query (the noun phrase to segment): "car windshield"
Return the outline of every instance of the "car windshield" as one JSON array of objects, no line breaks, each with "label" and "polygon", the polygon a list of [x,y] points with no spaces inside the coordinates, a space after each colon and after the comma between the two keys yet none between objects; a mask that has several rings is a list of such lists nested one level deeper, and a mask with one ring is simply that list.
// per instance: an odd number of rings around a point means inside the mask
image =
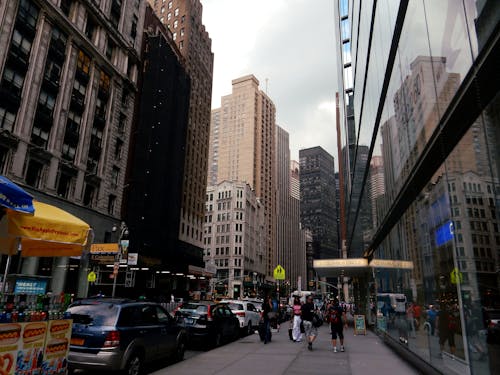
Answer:
[{"label": "car windshield", "polygon": [[193,310],[197,312],[198,313],[206,313],[208,310],[208,306],[204,305],[201,305],[189,303],[182,306],[181,310]]},{"label": "car windshield", "polygon": [[100,303],[98,304],[78,305],[70,307],[67,311],[70,313],[74,323],[78,323],[87,325],[106,326],[114,326],[116,322],[119,310],[117,306],[113,304],[106,304]]},{"label": "car windshield", "polygon": [[230,303],[228,305],[231,310],[244,310],[244,306],[242,304]]}]

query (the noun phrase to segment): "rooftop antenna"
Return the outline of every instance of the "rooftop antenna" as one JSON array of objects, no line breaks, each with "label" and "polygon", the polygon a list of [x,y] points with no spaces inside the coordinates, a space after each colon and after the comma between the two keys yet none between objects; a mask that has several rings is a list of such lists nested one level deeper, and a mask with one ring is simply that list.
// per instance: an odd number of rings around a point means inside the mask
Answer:
[{"label": "rooftop antenna", "polygon": [[269,79],[267,77],[265,80],[265,92],[267,96],[268,93],[268,83]]}]

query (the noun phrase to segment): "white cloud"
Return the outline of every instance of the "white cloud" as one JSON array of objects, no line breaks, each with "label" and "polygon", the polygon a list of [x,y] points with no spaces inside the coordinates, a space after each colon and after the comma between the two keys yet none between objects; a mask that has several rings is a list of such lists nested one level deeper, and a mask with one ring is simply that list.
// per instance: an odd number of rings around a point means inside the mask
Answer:
[{"label": "white cloud", "polygon": [[202,0],[203,8],[203,22],[212,40],[212,49],[215,57],[212,108],[220,106],[220,97],[231,93],[231,80],[247,74],[254,74],[259,80],[262,91],[266,89],[266,79],[268,79],[268,94],[277,106],[277,123],[290,133],[291,158],[298,159],[298,150],[319,145],[336,157],[335,106],[329,107],[324,103],[334,103],[336,84],[336,66],[333,4],[332,0],[252,0]]}]

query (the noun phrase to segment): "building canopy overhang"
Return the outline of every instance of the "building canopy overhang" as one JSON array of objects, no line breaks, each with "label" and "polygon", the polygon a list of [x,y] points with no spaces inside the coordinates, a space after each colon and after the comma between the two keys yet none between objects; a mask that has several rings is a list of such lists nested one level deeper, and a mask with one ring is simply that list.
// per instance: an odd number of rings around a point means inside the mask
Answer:
[{"label": "building canopy overhang", "polygon": [[414,266],[412,261],[398,260],[374,259],[370,262],[365,258],[346,258],[342,259],[321,259],[313,261],[313,266],[319,277],[338,277],[342,276],[353,277],[361,276],[367,274],[371,274],[373,269],[391,269],[412,270]]}]

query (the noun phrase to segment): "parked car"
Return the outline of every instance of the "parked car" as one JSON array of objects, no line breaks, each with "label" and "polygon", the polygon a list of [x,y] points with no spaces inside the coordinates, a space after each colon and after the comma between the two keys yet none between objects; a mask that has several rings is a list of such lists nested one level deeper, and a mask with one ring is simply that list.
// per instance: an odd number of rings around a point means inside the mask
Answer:
[{"label": "parked car", "polygon": [[217,303],[210,301],[198,301],[185,303],[176,312],[176,318],[179,324],[185,328],[188,334],[189,342],[192,343],[198,342],[203,344],[207,347],[215,347],[220,345],[224,342],[232,341],[239,337],[239,321],[226,303]]},{"label": "parked car", "polygon": [[229,307],[232,311],[237,317],[239,321],[239,325],[244,334],[253,334],[258,326],[261,316],[260,312],[254,304],[254,303],[248,301],[232,300],[223,300],[222,303],[227,303]]},{"label": "parked car", "polygon": [[186,332],[165,309],[158,304],[144,301],[139,302],[125,299],[100,298],[77,301],[68,308],[73,324],[68,360],[68,366],[71,373],[74,369],[125,370],[127,374],[134,375],[140,374],[145,364],[149,362],[169,357],[179,360],[183,360],[187,339]]},{"label": "parked car", "polygon": [[484,309],[484,316],[487,332],[487,344],[500,344],[500,309]]}]

